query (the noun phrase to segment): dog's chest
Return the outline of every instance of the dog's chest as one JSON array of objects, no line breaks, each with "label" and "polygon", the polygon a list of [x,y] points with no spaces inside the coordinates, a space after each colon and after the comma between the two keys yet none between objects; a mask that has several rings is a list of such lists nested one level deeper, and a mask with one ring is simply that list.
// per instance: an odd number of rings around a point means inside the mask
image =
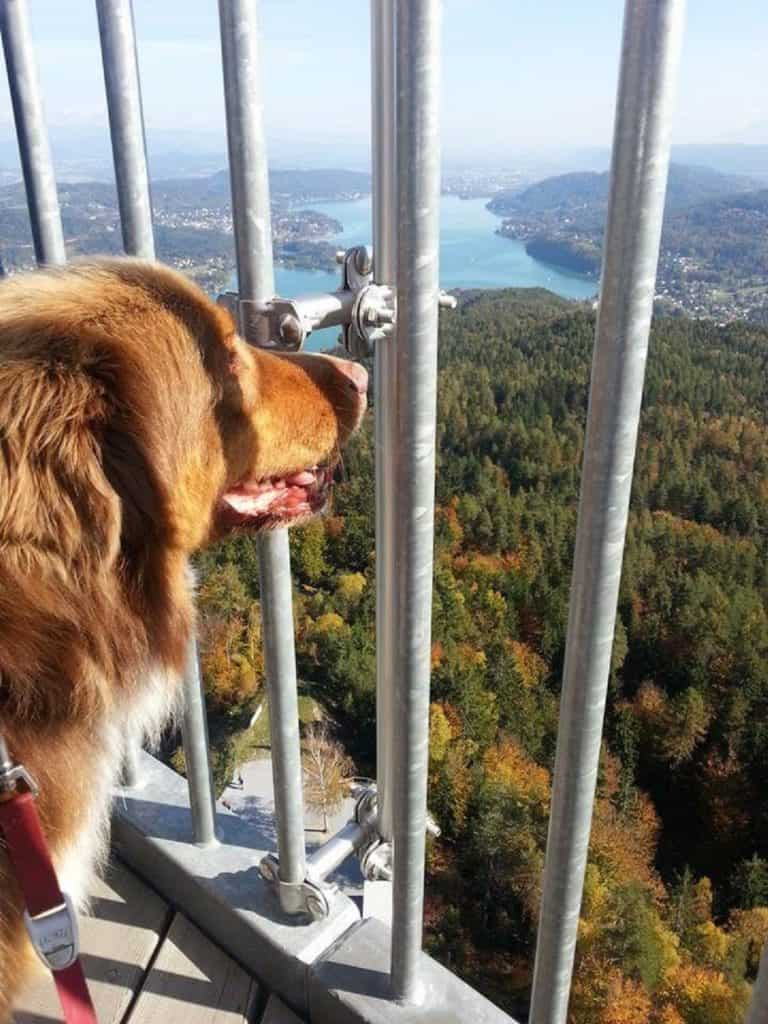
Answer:
[{"label": "dog's chest", "polygon": [[88,799],[82,809],[74,842],[60,855],[58,868],[61,887],[79,907],[83,905],[95,872],[103,867],[108,853],[110,808],[114,789],[119,782],[128,744],[156,746],[164,729],[177,711],[180,693],[180,677],[159,666],[154,666],[146,675],[144,681],[125,697],[121,705],[103,724],[92,746],[91,786]]}]

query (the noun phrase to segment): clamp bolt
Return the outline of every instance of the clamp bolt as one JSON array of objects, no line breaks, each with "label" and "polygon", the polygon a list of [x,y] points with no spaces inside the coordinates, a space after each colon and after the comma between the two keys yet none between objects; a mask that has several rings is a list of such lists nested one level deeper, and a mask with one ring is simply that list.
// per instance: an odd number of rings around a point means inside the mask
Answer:
[{"label": "clamp bolt", "polygon": [[279,331],[280,339],[285,343],[297,348],[300,347],[304,339],[304,331],[300,322],[294,315],[284,315],[280,321],[279,326]]},{"label": "clamp bolt", "polygon": [[354,260],[355,268],[359,274],[364,275],[371,273],[372,267],[372,258],[369,249],[365,246],[360,246],[355,249]]}]

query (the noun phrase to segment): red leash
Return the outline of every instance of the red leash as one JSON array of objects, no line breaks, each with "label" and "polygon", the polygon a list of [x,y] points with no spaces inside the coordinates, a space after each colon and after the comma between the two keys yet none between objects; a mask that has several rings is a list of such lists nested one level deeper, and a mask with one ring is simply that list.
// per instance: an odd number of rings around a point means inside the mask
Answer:
[{"label": "red leash", "polygon": [[35,806],[35,785],[22,767],[6,767],[0,763],[0,829],[26,905],[25,922],[34,948],[53,975],[66,1024],[98,1024],[78,955],[78,937],[76,916],[69,900],[61,891]]}]

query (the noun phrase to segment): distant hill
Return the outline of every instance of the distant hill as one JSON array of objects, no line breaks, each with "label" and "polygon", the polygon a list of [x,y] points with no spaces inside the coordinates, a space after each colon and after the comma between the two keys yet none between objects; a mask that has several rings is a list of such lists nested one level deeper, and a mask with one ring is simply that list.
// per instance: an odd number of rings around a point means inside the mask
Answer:
[{"label": "distant hill", "polygon": [[733,275],[753,277],[756,283],[768,283],[768,188],[759,191],[713,199],[676,212],[664,225],[663,246],[686,258],[692,258],[709,264],[713,271]]},{"label": "distant hill", "polygon": [[[489,202],[488,209],[503,217],[534,215],[578,216],[581,225],[590,226],[604,222],[608,199],[609,173],[575,172],[545,179],[518,193],[501,192]],[[679,209],[709,199],[731,194],[747,192],[762,187],[760,182],[743,176],[723,174],[708,167],[672,164],[670,168],[667,195],[667,210]]]},{"label": "distant hill", "polygon": [[[368,173],[336,169],[298,170],[271,169],[269,173],[270,193],[273,203],[319,202],[349,199],[370,193],[371,179]],[[215,205],[228,204],[230,199],[230,180],[228,168],[224,168],[209,176],[201,178],[177,178],[154,181],[152,185],[153,195],[156,201],[171,194],[176,202],[185,202],[191,205],[210,204]]]},{"label": "distant hill", "polygon": [[[207,176],[153,181],[151,187],[157,257],[193,276],[206,290],[216,293],[226,285],[234,268],[233,231],[228,170],[224,169]],[[272,209],[271,216],[275,260],[283,265],[315,269],[335,269],[335,245],[331,239],[342,229],[341,223],[321,212],[306,209],[316,200],[355,198],[370,187],[369,175],[346,171],[277,171],[271,172]],[[104,181],[58,182],[58,190],[64,232],[69,255],[118,254],[122,248],[115,185]],[[12,270],[32,265],[34,256],[23,185],[18,183],[0,189],[0,222],[3,226],[0,247],[4,264]]]},{"label": "distant hill", "polygon": [[768,181],[768,144],[686,144],[672,147],[672,157],[676,162],[689,164],[704,165],[726,174],[739,174]]},{"label": "distant hill", "polygon": [[[739,175],[722,174],[707,167],[673,164],[670,169],[657,286],[659,301],[671,312],[684,312],[725,321],[738,317],[765,323],[768,318],[768,192],[757,180]],[[545,179],[517,194],[501,193],[489,202],[488,208],[504,218],[498,230],[501,235],[524,242],[527,253],[535,259],[596,279],[601,268],[603,235],[607,212],[609,177],[608,173],[578,172]]]}]

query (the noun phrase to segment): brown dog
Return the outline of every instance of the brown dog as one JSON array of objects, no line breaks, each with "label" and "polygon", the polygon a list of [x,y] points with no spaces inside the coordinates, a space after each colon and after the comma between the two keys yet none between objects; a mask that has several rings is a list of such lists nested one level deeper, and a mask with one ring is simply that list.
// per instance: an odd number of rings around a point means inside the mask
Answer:
[{"label": "brown dog", "polygon": [[[194,618],[187,566],[191,553],[234,528],[264,529],[303,521],[325,505],[337,452],[360,422],[365,407],[366,373],[354,364],[321,356],[283,356],[249,348],[236,334],[230,317],[183,277],[158,265],[125,259],[102,261],[13,277],[0,286],[0,727],[15,759],[25,765],[40,785],[38,808],[64,888],[77,902],[105,850],[110,792],[119,772],[127,730],[156,736],[173,705]],[[20,896],[6,858],[0,848],[0,1023],[6,1020],[32,953],[22,925]]]}]

